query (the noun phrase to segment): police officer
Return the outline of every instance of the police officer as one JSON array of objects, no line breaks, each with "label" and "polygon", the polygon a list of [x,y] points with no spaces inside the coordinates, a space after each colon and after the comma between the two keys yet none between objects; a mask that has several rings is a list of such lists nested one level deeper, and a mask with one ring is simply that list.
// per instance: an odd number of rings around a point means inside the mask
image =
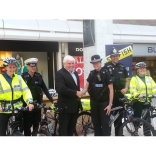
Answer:
[{"label": "police officer", "polygon": [[[120,53],[113,47],[110,53],[111,62],[107,63],[104,65],[104,69],[107,69],[109,72],[111,76],[113,81],[114,95],[113,103],[113,107],[122,106],[123,106],[123,103],[119,101],[119,97],[120,98],[124,97],[124,94],[126,94],[128,89],[129,84],[128,73],[123,64],[119,63],[119,61]],[[118,131],[122,123],[122,113],[115,122],[114,124],[115,128],[115,136],[118,136]]]},{"label": "police officer", "polygon": [[[47,88],[43,80],[42,75],[38,74],[40,73],[35,72],[36,70],[37,63],[38,59],[36,58],[31,58],[26,60],[25,59],[25,63],[28,70],[28,72],[22,74],[22,76],[24,80],[28,86],[32,94],[33,98],[33,100],[38,102],[40,105],[42,102],[43,94],[42,92],[43,90],[49,100],[53,103],[53,100],[49,93]],[[35,130],[35,132],[37,132],[39,124],[39,123],[41,120],[41,110],[36,108],[31,112],[24,112],[23,116],[24,120],[24,132],[25,136],[31,136],[31,129],[30,131],[31,126],[33,126],[33,130]],[[32,135],[36,135],[36,133],[35,133]]]},{"label": "police officer", "polygon": [[102,60],[99,55],[93,55],[91,58],[91,62],[89,63],[92,63],[95,70],[91,71],[87,79],[87,82],[85,87],[83,91],[82,90],[83,95],[88,89],[90,96],[91,114],[94,127],[95,136],[110,136],[110,130],[109,125],[110,113],[112,105],[113,97],[113,87],[112,80],[109,73],[106,69],[102,69],[101,66],[101,60]]},{"label": "police officer", "polygon": [[[11,111],[7,112],[3,112],[3,108],[7,108],[10,106],[14,108],[17,108],[23,106],[23,102],[21,100],[21,96],[23,96],[23,100],[29,108],[29,111],[33,111],[31,110],[35,107],[30,103],[33,102],[32,95],[28,87],[21,77],[20,75],[15,74],[16,69],[16,65],[17,61],[15,58],[12,57],[8,57],[3,59],[3,65],[5,68],[6,72],[2,74],[0,74],[0,136],[6,136],[6,133],[8,121],[12,114],[12,112]],[[16,120],[20,122],[20,128],[21,126],[21,121],[22,117],[19,113],[17,117],[16,115]]]}]

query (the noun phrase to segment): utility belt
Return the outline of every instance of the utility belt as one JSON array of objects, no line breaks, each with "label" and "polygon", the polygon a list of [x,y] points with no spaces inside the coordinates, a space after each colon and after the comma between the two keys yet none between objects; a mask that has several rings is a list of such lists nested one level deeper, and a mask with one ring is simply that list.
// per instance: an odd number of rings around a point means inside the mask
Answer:
[{"label": "utility belt", "polygon": [[13,104],[17,102],[21,101],[21,97],[18,99],[10,101],[4,100],[0,100],[1,103],[9,104]]},{"label": "utility belt", "polygon": [[22,103],[21,98],[18,99],[10,101],[4,100],[0,100],[1,104],[1,107],[4,108],[8,108],[10,105],[12,107],[13,105],[13,107]]}]

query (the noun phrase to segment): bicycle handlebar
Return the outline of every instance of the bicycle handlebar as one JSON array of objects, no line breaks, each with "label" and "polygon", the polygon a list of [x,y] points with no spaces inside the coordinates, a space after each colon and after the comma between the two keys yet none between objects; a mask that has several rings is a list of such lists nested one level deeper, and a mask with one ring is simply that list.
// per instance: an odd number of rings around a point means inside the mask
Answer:
[{"label": "bicycle handlebar", "polygon": [[29,109],[30,108],[26,107],[21,106],[23,107],[18,107],[14,109],[11,109],[11,106],[8,106],[8,108],[3,108],[3,110],[2,108],[3,112],[17,111],[29,111]]},{"label": "bicycle handlebar", "polygon": [[[66,109],[68,108],[61,108],[50,106],[46,108],[44,107],[47,105],[45,103],[43,104],[42,105],[34,102],[31,104],[35,105],[33,106],[40,109],[44,108],[46,109],[49,110],[54,110],[56,112],[61,113]],[[56,105],[55,104],[55,106],[56,106]]]}]

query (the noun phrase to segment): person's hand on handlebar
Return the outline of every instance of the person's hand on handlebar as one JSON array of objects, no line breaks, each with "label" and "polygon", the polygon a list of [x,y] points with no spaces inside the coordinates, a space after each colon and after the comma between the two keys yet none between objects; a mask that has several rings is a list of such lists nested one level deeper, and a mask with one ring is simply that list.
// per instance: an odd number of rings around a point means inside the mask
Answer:
[{"label": "person's hand on handlebar", "polygon": [[57,103],[57,100],[54,100],[53,103]]},{"label": "person's hand on handlebar", "polygon": [[140,95],[139,94],[138,98],[142,98],[144,96]]},{"label": "person's hand on handlebar", "polygon": [[126,94],[128,90],[128,88],[125,88],[121,90],[122,95],[123,94]]},{"label": "person's hand on handlebar", "polygon": [[34,109],[34,105],[33,104],[29,104],[28,107],[29,107],[29,111],[32,111]]}]

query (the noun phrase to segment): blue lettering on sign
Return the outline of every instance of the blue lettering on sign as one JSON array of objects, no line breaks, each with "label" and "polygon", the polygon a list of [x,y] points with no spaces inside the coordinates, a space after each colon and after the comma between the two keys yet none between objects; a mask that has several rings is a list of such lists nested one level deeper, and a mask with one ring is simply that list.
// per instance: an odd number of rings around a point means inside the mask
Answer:
[{"label": "blue lettering on sign", "polygon": [[103,87],[103,84],[95,84],[95,87]]},{"label": "blue lettering on sign", "polygon": [[14,88],[19,87],[21,86],[19,85],[14,85]]}]

